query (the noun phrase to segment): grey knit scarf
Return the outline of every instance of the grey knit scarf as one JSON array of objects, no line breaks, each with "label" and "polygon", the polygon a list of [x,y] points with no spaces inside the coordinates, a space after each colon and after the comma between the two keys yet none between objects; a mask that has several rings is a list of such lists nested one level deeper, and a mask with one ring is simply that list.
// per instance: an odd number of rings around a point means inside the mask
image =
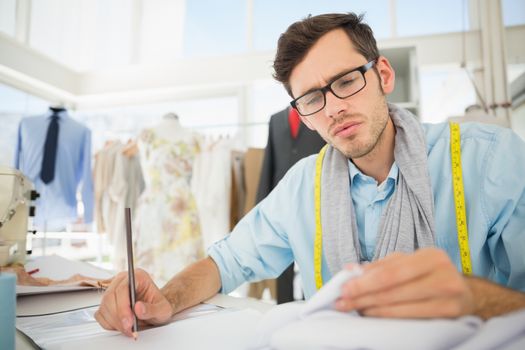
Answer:
[{"label": "grey knit scarf", "polygon": [[[416,249],[435,245],[435,234],[433,209],[433,199],[427,163],[426,143],[421,125],[411,113],[394,105],[388,104],[389,113],[396,129],[394,155],[399,171],[398,179],[395,191],[381,217],[373,261],[382,258],[394,251],[405,252],[412,252]],[[324,158],[321,177],[321,219],[323,231],[323,253],[332,274],[338,273],[347,263],[358,263],[362,261],[355,212],[351,197],[348,159],[340,152],[329,145]]]}]

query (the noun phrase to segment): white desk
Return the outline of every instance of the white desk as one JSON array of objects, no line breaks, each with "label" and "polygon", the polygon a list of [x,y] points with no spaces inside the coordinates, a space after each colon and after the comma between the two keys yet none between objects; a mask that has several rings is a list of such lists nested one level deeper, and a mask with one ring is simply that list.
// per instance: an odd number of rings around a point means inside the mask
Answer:
[{"label": "white desk", "polygon": [[[102,293],[94,290],[88,291],[80,291],[65,293],[59,293],[29,296],[19,297],[17,300],[17,315],[26,315],[41,314],[69,310],[77,308],[98,305],[101,299]],[[264,313],[274,305],[248,298],[235,298],[230,296],[218,294],[205,302],[227,308],[231,308],[244,309],[249,308],[257,310]],[[20,332],[17,329],[16,340],[16,350],[21,350],[38,349],[35,345]]]}]

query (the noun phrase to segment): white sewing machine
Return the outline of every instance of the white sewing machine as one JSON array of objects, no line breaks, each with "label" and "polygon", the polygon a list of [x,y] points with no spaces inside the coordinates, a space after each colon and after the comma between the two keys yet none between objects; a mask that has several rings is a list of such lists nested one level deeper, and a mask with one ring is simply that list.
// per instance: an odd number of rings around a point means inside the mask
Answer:
[{"label": "white sewing machine", "polygon": [[34,216],[34,207],[31,206],[31,202],[40,196],[33,189],[33,183],[19,171],[15,169],[0,166],[0,267],[15,262],[24,264],[26,256],[26,241],[28,230],[28,216]]}]

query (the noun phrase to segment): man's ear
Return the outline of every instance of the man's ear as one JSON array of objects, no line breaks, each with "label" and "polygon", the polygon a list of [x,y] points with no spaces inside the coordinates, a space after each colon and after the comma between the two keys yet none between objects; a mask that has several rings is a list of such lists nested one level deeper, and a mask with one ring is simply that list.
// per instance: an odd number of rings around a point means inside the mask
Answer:
[{"label": "man's ear", "polygon": [[313,126],[308,118],[308,117],[303,116],[299,114],[301,120],[310,130],[315,131],[317,130],[313,127]]},{"label": "man's ear", "polygon": [[383,56],[381,56],[377,59],[376,68],[379,74],[380,82],[382,88],[383,94],[390,94],[394,90],[395,84],[395,72],[387,58]]}]

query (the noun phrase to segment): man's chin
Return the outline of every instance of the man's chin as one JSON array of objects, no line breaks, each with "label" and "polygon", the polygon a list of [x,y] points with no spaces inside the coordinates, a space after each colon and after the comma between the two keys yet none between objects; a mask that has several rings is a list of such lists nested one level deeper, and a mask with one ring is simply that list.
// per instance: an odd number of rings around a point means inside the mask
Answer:
[{"label": "man's chin", "polygon": [[346,158],[353,159],[357,159],[363,157],[367,155],[371,152],[371,148],[369,147],[349,147],[351,148],[345,147],[339,147],[335,146],[340,152],[344,154]]}]

